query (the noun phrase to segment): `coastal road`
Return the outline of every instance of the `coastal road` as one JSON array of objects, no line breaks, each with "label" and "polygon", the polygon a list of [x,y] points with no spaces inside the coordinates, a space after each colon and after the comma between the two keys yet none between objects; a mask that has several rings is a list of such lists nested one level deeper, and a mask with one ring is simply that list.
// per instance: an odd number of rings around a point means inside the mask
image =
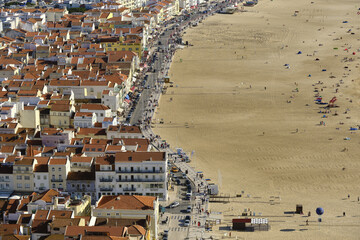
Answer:
[{"label": "coastal road", "polygon": [[[163,66],[163,62],[166,54],[162,53],[167,51],[169,46],[168,42],[170,34],[170,31],[164,31],[164,35],[160,36],[157,42],[154,46],[154,52],[158,53],[152,67],[156,72],[147,72],[148,78],[145,84],[141,95],[137,105],[133,114],[130,121],[130,125],[138,125],[142,120],[151,96],[151,95],[155,93],[155,87],[160,79],[159,80],[159,75],[161,75],[161,70]],[[159,48],[162,51],[158,51]]]}]

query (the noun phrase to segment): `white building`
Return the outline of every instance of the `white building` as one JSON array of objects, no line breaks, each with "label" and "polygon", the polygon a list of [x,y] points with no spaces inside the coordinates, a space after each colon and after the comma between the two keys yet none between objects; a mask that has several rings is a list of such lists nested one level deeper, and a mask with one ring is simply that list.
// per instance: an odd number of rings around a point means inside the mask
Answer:
[{"label": "white building", "polygon": [[105,117],[110,117],[112,116],[111,109],[108,107],[102,104],[82,104],[80,110],[80,112],[94,112],[96,115],[98,123],[103,121]]},{"label": "white building", "polygon": [[37,192],[42,192],[46,190],[50,189],[49,182],[49,178],[48,165],[49,157],[36,157],[37,163],[34,168],[34,172],[33,170],[34,176],[34,191]]},{"label": "white building", "polygon": [[143,133],[142,135],[141,129],[137,126],[109,126],[107,130],[107,137],[108,139],[121,138],[144,138]]},{"label": "white building", "polygon": [[114,112],[118,111],[120,107],[120,94],[118,93],[114,93],[113,91],[109,90],[104,90],[101,97],[101,103],[108,107]]},{"label": "white building", "polygon": [[96,158],[96,165],[98,165],[96,173],[96,189],[98,198],[103,195],[112,195],[117,194],[132,195],[155,196],[161,199],[167,199],[168,195],[167,186],[167,158],[165,152],[117,152],[114,159]]},{"label": "white building", "polygon": [[93,127],[97,120],[96,114],[93,112],[76,112],[74,118],[74,126],[77,127],[86,127],[84,128],[90,127],[88,128]]},{"label": "white building", "polygon": [[48,165],[49,171],[49,183],[51,188],[53,189],[57,189],[60,191],[66,191],[66,184],[67,174],[69,173],[70,169],[70,163],[68,159],[66,158],[51,158]]}]

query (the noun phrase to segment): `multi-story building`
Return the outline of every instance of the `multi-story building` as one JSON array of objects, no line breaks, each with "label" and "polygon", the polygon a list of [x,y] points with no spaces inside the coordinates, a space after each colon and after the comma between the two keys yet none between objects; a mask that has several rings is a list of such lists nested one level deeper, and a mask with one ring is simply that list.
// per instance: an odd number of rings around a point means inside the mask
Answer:
[{"label": "multi-story building", "polygon": [[35,157],[37,161],[37,164],[35,165],[33,173],[34,173],[34,191],[38,192],[42,192],[46,190],[50,189],[49,181],[49,177],[48,166],[49,157]]},{"label": "multi-story building", "polygon": [[70,161],[66,158],[51,158],[48,165],[49,175],[49,183],[51,188],[53,189],[57,189],[60,191],[66,191],[66,182],[67,176],[70,170]]},{"label": "multi-story building", "polygon": [[107,130],[107,137],[108,139],[121,138],[144,138],[144,137],[141,130],[138,126],[109,126]]},{"label": "multi-story building", "polygon": [[20,192],[30,192],[34,191],[34,176],[33,172],[34,168],[37,163],[37,160],[32,157],[24,157],[20,160],[15,161],[13,169],[14,176],[14,190]]},{"label": "multi-story building", "polygon": [[58,146],[60,144],[70,144],[71,139],[74,137],[74,132],[70,130],[65,130],[54,128],[45,128],[40,132],[40,136],[42,141],[43,146],[47,146],[52,147]]},{"label": "multi-story building", "polygon": [[103,195],[113,195],[117,194],[132,195],[157,196],[160,199],[167,199],[168,194],[167,189],[167,158],[165,152],[117,152],[114,157],[96,157],[96,185],[97,197],[99,198]]},{"label": "multi-story building", "polygon": [[95,172],[93,171],[91,172],[69,172],[67,176],[66,186],[67,192],[69,192],[71,196],[80,199],[80,198],[85,196],[86,195],[90,196],[93,201],[94,204],[96,200],[95,178]]},{"label": "multi-story building", "polygon": [[112,116],[111,109],[108,107],[102,104],[82,104],[80,110],[80,112],[92,112],[96,114],[97,120],[98,122],[102,122],[106,117],[110,117]]},{"label": "multi-story building", "polygon": [[11,192],[14,190],[13,171],[13,167],[12,165],[4,164],[0,164],[0,192]]},{"label": "multi-story building", "polygon": [[115,179],[117,183],[116,188],[121,194],[152,196],[156,196],[160,199],[167,199],[167,156],[165,152],[118,152],[115,156]]},{"label": "multi-story building", "polygon": [[96,207],[93,209],[92,216],[99,218],[105,217],[108,218],[117,218],[146,219],[150,218],[151,239],[157,239],[157,234],[159,218],[159,203],[157,197],[145,196],[141,196],[135,195],[131,196],[121,195],[115,196],[102,196],[96,204]]},{"label": "multi-story building", "polygon": [[96,114],[93,112],[76,112],[74,118],[74,126],[75,128],[80,127],[93,127],[96,122],[97,118],[96,119]]}]

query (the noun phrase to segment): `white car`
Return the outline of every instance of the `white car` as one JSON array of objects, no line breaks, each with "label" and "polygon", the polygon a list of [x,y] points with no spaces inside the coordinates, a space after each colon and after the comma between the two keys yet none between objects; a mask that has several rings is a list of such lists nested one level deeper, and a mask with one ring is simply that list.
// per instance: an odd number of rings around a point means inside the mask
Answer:
[{"label": "white car", "polygon": [[189,205],[186,210],[187,213],[191,213],[192,209],[191,205],[190,207]]},{"label": "white car", "polygon": [[187,219],[185,220],[183,225],[185,226],[183,227],[188,227],[190,224],[190,220]]},{"label": "white car", "polygon": [[181,204],[178,202],[174,202],[168,207],[173,208],[177,207]]}]

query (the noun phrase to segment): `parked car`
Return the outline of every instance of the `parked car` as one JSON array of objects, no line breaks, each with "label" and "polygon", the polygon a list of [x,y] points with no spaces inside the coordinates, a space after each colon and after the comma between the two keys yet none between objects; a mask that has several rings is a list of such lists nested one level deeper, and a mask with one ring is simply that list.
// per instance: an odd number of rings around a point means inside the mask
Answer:
[{"label": "parked car", "polygon": [[173,202],[172,205],[171,203],[169,207],[172,208],[178,207],[180,204],[179,202]]},{"label": "parked car", "polygon": [[191,213],[192,209],[193,208],[189,205],[186,210],[187,213]]},{"label": "parked car", "polygon": [[184,227],[188,227],[190,224],[190,220],[185,220],[183,225]]},{"label": "parked car", "polygon": [[171,170],[171,172],[175,173],[179,172],[179,169],[176,167],[172,167]]}]

